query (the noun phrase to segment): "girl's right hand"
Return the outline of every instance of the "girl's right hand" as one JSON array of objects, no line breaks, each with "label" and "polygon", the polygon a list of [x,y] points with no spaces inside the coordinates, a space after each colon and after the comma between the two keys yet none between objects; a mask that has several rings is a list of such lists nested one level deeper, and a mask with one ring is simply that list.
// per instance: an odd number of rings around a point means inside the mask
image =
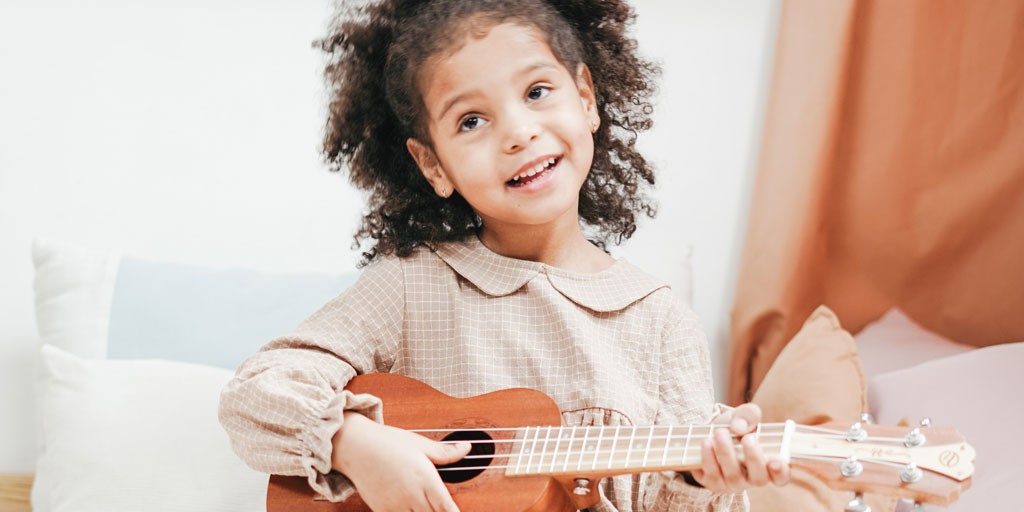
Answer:
[{"label": "girl's right hand", "polygon": [[471,448],[468,443],[444,444],[404,430],[379,424],[358,413],[346,411],[342,427],[333,437],[332,467],[347,476],[353,483],[367,506],[375,512],[401,511],[430,512],[458,512],[458,508],[436,470],[435,465],[448,464],[460,460],[468,454]]}]

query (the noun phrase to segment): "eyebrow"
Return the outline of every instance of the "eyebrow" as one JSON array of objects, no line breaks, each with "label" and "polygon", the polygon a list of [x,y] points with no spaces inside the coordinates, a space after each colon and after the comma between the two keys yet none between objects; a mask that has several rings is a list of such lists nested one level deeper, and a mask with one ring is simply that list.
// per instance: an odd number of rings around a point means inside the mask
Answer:
[{"label": "eyebrow", "polygon": [[[479,94],[475,91],[468,91],[459,94],[448,100],[444,103],[439,115],[436,119],[443,119],[449,110],[453,108],[458,103]],[[518,73],[524,74],[532,72],[536,70],[548,68],[557,69],[556,65],[547,61],[535,61],[523,67]]]}]

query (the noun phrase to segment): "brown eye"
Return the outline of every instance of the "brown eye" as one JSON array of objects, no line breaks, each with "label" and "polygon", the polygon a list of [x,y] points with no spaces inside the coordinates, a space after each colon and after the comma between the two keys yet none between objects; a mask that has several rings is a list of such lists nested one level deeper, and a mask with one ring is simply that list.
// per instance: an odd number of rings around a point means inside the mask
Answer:
[{"label": "brown eye", "polygon": [[536,101],[545,97],[550,93],[550,88],[543,86],[534,86],[528,91],[527,96],[528,101]]},{"label": "brown eye", "polygon": [[478,116],[467,116],[460,122],[459,131],[470,131],[475,129],[483,125],[484,121]]}]

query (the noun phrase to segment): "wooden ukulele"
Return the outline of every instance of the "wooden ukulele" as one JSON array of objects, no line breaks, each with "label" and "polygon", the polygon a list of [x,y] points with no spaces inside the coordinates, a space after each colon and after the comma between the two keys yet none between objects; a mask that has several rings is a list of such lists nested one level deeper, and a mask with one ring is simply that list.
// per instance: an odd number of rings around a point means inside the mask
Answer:
[{"label": "wooden ukulele", "polygon": [[[713,432],[710,425],[586,427],[563,427],[558,407],[550,397],[536,390],[516,388],[463,399],[452,398],[412,378],[387,374],[368,374],[355,377],[346,388],[356,393],[371,393],[384,401],[385,424],[413,431],[432,439],[449,442],[466,441],[473,445],[469,455],[458,462],[437,469],[462,512],[574,511],[594,505],[599,499],[596,483],[609,475],[670,470],[683,471],[700,468],[700,443]],[[975,451],[954,429],[930,427],[914,428],[891,426],[825,424],[818,426],[802,426],[791,422],[759,425],[757,432],[764,452],[790,461],[791,466],[807,469],[835,489],[894,495],[919,502],[946,506],[970,486]],[[324,511],[352,512],[370,510],[357,494],[342,503],[331,503],[315,495],[304,477],[271,475],[268,491],[267,512]]]}]

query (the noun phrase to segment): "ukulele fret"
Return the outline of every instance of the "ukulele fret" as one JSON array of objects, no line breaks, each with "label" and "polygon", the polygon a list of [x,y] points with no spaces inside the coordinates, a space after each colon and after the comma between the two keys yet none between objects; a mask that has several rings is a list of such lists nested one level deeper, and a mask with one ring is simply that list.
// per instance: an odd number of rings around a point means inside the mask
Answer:
[{"label": "ukulele fret", "polygon": [[567,449],[567,453],[564,459],[563,472],[568,472],[569,457],[572,453],[573,442],[575,441],[577,427],[573,426],[572,430],[569,437],[569,445]]},{"label": "ukulele fret", "polygon": [[612,469],[615,455],[615,451],[621,427],[621,425],[616,425],[616,427],[613,439],[611,450],[609,454],[608,469]]},{"label": "ukulele fret", "polygon": [[653,426],[648,427],[649,432],[648,439],[644,446],[644,453],[641,465],[642,467],[646,467],[649,456],[651,445],[653,441],[653,437],[655,429],[656,428]]},{"label": "ukulele fret", "polygon": [[684,440],[684,446],[683,455],[681,461],[683,465],[687,464],[687,457],[692,437],[693,426],[691,423],[688,427],[688,431]]},{"label": "ukulele fret", "polygon": [[580,449],[577,470],[582,470],[583,466],[583,459],[587,449],[587,441],[589,437],[590,431],[590,427],[585,427],[585,433]]},{"label": "ukulele fret", "polygon": [[[517,432],[515,442],[519,445],[514,467],[511,471],[512,474],[521,474],[521,464],[525,454],[526,446],[525,441],[529,426],[524,430]],[[515,451],[515,445],[513,445],[513,451]]]},{"label": "ukulele fret", "polygon": [[592,464],[591,469],[597,469],[598,457],[600,453],[603,448],[603,441],[604,427],[600,425],[598,432],[598,436],[597,447],[592,454],[594,455]]},{"label": "ukulele fret", "polygon": [[661,463],[662,466],[666,466],[668,458],[669,451],[672,434],[672,427],[670,424],[664,443],[664,448],[663,457]]},{"label": "ukulele fret", "polygon": [[564,435],[564,431],[563,427],[558,427],[558,432],[556,436],[556,440],[553,455],[552,453],[551,466],[550,470],[552,473],[556,472],[555,465],[560,455],[559,448],[562,438]]},{"label": "ukulele fret", "polygon": [[635,438],[636,432],[637,427],[633,426],[631,429],[629,442],[626,455],[626,466],[632,465],[633,451],[633,446]]},{"label": "ukulele fret", "polygon": [[534,456],[537,450],[537,445],[539,438],[541,427],[537,427],[531,445],[530,453],[529,458],[527,463],[526,472],[530,474]]},{"label": "ukulele fret", "polygon": [[[538,471],[542,471],[544,464],[544,458],[548,453],[548,445],[552,427],[548,426],[545,434],[544,441],[541,454],[538,461]],[[552,454],[552,460],[555,458]]]}]

